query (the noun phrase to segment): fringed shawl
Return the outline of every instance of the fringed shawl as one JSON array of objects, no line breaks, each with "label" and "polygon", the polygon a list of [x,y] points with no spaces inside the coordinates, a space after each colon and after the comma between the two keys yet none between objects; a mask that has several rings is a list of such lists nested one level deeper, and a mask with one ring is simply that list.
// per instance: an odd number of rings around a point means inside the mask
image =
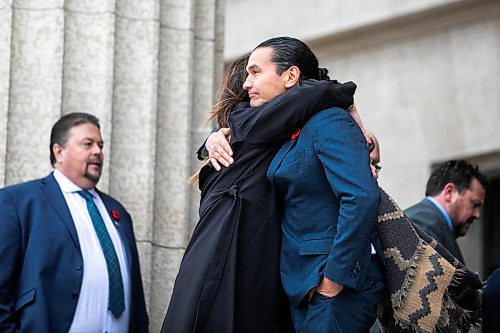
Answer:
[{"label": "fringed shawl", "polygon": [[379,308],[379,318],[383,332],[468,332],[471,327],[479,325],[481,320],[481,309],[482,283],[478,275],[468,269],[456,259],[442,246],[412,223],[389,195],[381,189],[381,202],[379,207],[378,230],[382,246],[385,265],[387,270],[388,288],[390,299],[383,302]]}]

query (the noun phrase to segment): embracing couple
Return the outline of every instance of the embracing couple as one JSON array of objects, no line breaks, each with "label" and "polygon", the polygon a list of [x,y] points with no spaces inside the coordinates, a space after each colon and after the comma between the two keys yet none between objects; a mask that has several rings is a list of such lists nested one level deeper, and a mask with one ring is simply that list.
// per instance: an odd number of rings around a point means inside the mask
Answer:
[{"label": "embracing couple", "polygon": [[[185,253],[175,284],[162,332],[367,332],[375,321],[377,304],[384,288],[383,265],[377,255],[381,253],[380,242],[376,231],[379,190],[371,171],[366,136],[353,103],[356,86],[351,82],[343,84],[329,80],[326,69],[319,68],[317,58],[306,44],[294,38],[280,37],[264,41],[249,54],[235,60],[225,78],[220,100],[211,113],[222,130],[212,134],[198,153],[209,160],[197,175],[201,192],[200,218]],[[223,137],[230,132],[230,146]]]}]

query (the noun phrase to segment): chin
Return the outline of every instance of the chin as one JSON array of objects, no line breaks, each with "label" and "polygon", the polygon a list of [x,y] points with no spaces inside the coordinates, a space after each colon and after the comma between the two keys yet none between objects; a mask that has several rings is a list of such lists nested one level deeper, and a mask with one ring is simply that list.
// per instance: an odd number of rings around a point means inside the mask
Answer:
[{"label": "chin", "polygon": [[257,107],[262,105],[265,103],[261,100],[250,100],[250,106],[253,107]]},{"label": "chin", "polygon": [[100,177],[101,174],[99,173],[92,174],[90,173],[86,173],[85,175],[85,179],[86,178],[95,184],[99,181]]}]

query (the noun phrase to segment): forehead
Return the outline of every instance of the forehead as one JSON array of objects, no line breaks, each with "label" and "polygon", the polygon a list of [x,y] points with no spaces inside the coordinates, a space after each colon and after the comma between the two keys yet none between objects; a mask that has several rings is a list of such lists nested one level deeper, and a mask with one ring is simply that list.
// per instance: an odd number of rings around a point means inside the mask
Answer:
[{"label": "forehead", "polygon": [[472,178],[471,183],[469,188],[466,192],[465,190],[464,196],[470,197],[470,198],[474,200],[483,201],[485,196],[485,189],[481,184],[476,178]]},{"label": "forehead", "polygon": [[82,140],[80,139],[90,138],[96,140],[101,140],[101,135],[100,130],[98,127],[93,124],[89,123],[84,123],[86,124],[81,124],[74,126],[69,130],[68,135],[69,133],[68,138],[71,139]]},{"label": "forehead", "polygon": [[247,68],[248,69],[252,68],[257,67],[261,68],[266,66],[273,65],[272,60],[273,50],[274,52],[273,48],[269,47],[261,47],[263,48],[258,48],[253,51],[250,56],[248,61]]}]

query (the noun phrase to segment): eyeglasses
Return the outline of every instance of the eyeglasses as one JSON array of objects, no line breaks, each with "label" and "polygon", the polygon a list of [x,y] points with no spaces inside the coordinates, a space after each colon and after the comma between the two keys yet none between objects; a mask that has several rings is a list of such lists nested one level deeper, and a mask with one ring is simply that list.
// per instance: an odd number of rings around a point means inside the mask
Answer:
[{"label": "eyeglasses", "polygon": [[375,169],[378,173],[382,168],[382,165],[381,167],[378,163],[373,160],[370,163]]}]

